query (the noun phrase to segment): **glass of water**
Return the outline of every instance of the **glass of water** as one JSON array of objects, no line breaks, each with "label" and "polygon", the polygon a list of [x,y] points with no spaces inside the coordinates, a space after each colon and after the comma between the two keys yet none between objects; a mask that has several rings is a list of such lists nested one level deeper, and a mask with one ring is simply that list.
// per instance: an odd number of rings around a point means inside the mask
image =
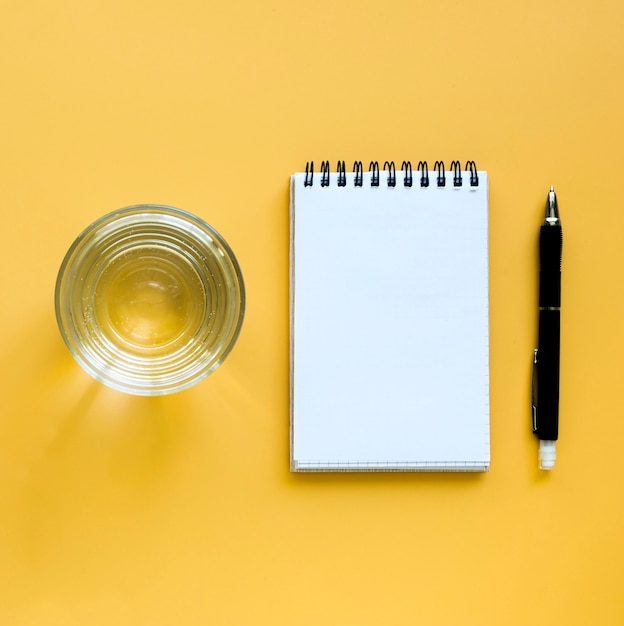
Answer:
[{"label": "glass of water", "polygon": [[109,387],[132,394],[149,396],[169,394],[187,388],[205,378],[221,364],[235,344],[242,325],[245,307],[245,289],[239,265],[230,247],[215,229],[199,218],[183,210],[161,205],[137,205],[115,211],[100,218],[79,235],[66,254],[57,277],[55,297],[56,316],[61,334],[71,353],[84,370]]}]

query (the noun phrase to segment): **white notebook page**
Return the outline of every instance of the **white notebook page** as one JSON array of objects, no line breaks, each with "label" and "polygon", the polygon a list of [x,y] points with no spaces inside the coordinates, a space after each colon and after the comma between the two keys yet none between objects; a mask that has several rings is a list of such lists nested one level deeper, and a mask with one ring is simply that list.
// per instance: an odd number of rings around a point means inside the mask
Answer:
[{"label": "white notebook page", "polygon": [[354,174],[346,174],[346,185],[338,188],[338,174],[332,173],[328,187],[322,187],[317,173],[312,186],[304,186],[305,174],[295,174],[291,181],[291,466],[293,470],[485,470],[489,468],[488,186],[486,172],[479,172],[479,185],[471,188],[469,172],[463,172],[463,186],[455,188],[448,172],[445,187],[437,187],[434,175],[428,188],[421,188],[416,174],[412,188],[403,186],[403,173],[397,173],[396,188],[387,187],[387,172],[380,172],[380,187],[371,187],[370,174],[364,173],[362,187],[354,186]]}]

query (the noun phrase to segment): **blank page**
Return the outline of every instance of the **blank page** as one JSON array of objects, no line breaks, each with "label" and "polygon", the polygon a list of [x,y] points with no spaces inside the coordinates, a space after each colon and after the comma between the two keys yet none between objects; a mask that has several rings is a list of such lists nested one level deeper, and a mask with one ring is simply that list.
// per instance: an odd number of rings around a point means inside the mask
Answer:
[{"label": "blank page", "polygon": [[397,175],[395,188],[387,185],[387,172],[381,172],[379,186],[371,186],[371,173],[363,175],[362,186],[355,186],[355,174],[346,174],[345,186],[338,186],[338,174],[331,173],[328,186],[321,186],[318,173],[309,187],[302,172],[291,177],[291,468],[295,470],[432,470],[483,471],[489,468],[488,184],[486,172],[478,172],[479,186],[470,186],[470,174],[462,171],[462,185],[454,188],[451,174],[447,174],[446,186],[439,188],[433,175],[429,187],[420,187],[420,176],[414,176],[413,187],[404,187],[402,174]]}]

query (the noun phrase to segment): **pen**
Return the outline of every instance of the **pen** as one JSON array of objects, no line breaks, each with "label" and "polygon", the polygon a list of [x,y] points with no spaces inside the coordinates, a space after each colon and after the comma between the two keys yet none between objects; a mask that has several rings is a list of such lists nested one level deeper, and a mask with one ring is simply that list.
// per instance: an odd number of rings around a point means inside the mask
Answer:
[{"label": "pen", "polygon": [[556,195],[551,185],[546,204],[544,224],[540,228],[539,249],[539,316],[538,347],[534,350],[533,365],[532,388],[533,430],[539,440],[539,450],[540,468],[544,470],[553,469],[556,458],[556,442],[558,436],[559,388],[560,366],[560,322],[561,288],[562,232]]}]

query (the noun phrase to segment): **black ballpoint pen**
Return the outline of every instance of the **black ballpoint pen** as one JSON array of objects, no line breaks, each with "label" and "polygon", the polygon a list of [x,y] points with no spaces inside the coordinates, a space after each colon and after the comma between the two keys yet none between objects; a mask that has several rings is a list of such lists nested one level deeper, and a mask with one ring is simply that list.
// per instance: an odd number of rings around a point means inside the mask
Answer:
[{"label": "black ballpoint pen", "polygon": [[562,230],[559,215],[557,199],[552,185],[546,202],[545,219],[540,231],[539,248],[539,318],[538,347],[534,352],[532,385],[533,431],[540,439],[540,469],[549,470],[554,467],[556,456],[555,443],[558,438],[559,390],[560,364],[560,329]]}]

